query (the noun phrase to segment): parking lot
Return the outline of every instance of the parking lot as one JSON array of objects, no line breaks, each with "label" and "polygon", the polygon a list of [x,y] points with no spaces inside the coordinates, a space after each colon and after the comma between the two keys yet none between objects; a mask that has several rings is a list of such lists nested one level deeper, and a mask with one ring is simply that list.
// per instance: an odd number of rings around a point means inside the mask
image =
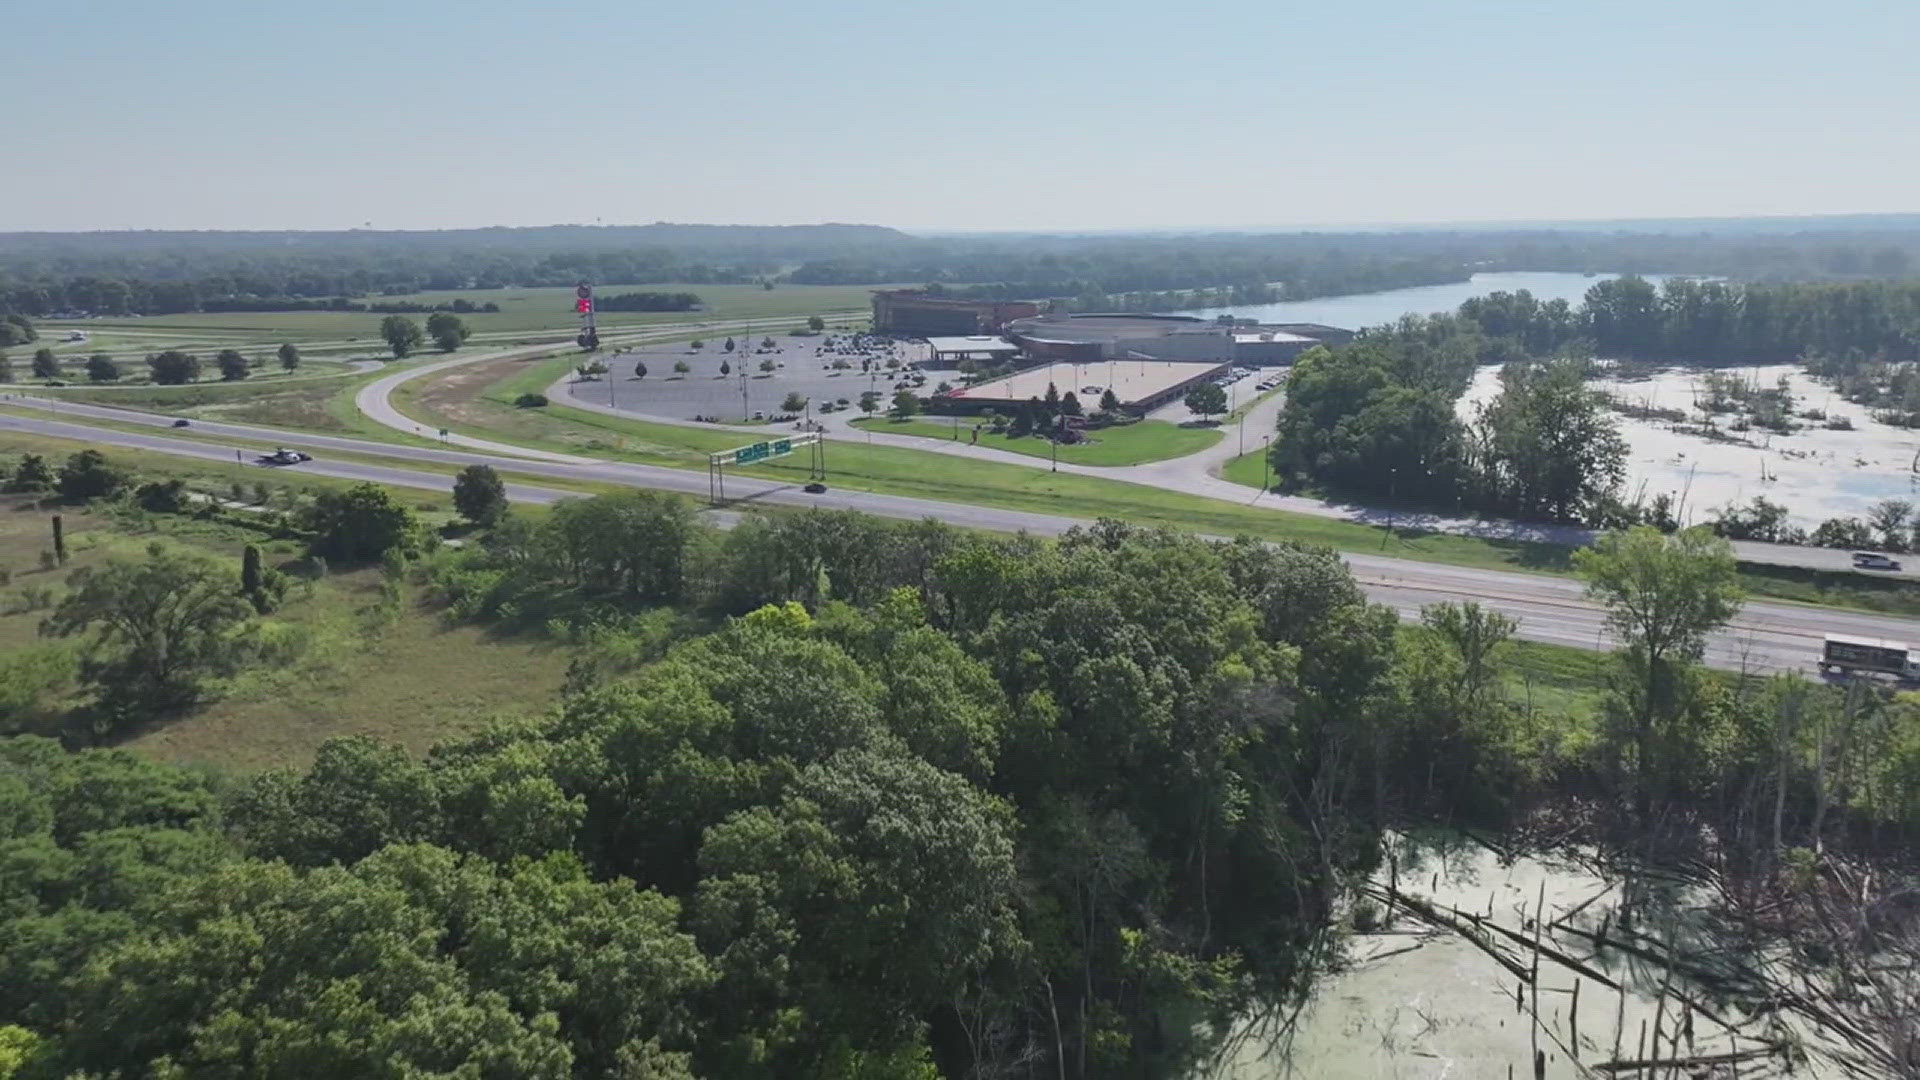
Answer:
[{"label": "parking lot", "polygon": [[[601,354],[611,370],[607,377],[570,384],[569,391],[575,396],[638,414],[687,419],[699,417],[730,423],[783,415],[783,401],[794,392],[810,400],[817,415],[825,405],[852,410],[866,390],[880,394],[883,410],[897,388],[910,388],[923,395],[931,394],[939,376],[913,371],[909,365],[924,359],[925,345],[846,334],[826,334],[804,337],[736,336],[733,352],[725,350],[726,334],[706,339],[698,350],[685,342],[646,346]],[[634,374],[637,363],[646,365],[645,377]]]},{"label": "parking lot", "polygon": [[[1228,410],[1232,411],[1253,398],[1284,383],[1288,368],[1258,368],[1241,366],[1228,368],[1212,380],[1226,390],[1228,395]],[[1200,419],[1187,409],[1182,400],[1176,399],[1149,413],[1152,418],[1179,423]]]}]

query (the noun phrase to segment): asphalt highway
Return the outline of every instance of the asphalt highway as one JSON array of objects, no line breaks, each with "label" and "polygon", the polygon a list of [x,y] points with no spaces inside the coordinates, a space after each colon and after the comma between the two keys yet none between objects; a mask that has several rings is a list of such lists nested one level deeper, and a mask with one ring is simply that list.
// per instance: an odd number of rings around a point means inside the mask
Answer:
[{"label": "asphalt highway", "polygon": [[[171,418],[92,405],[14,398],[1,403],[43,410],[45,417],[0,412],[0,428],[129,449],[215,461],[252,460],[259,449],[278,445],[315,452],[317,460],[285,469],[434,491],[448,491],[451,479],[406,464],[462,465],[484,463],[519,475],[636,486],[706,497],[706,476],[687,470],[583,459],[582,463],[510,457],[478,450],[404,445],[198,420],[188,429],[171,429]],[[1476,569],[1351,553],[1345,559],[1372,599],[1413,618],[1422,606],[1446,600],[1476,600],[1516,618],[1521,638],[1587,649],[1611,648],[1603,611],[1583,598],[1579,582],[1562,577]],[[1754,601],[1709,643],[1707,662],[1725,670],[1813,672],[1823,633],[1842,633],[1920,642],[1920,622],[1834,609]],[[728,497],[739,502],[855,510],[896,519],[935,518],[962,528],[1055,535],[1088,522],[1074,518],[897,496],[834,490],[810,496],[791,484],[745,477],[728,478]],[[509,498],[524,503],[550,503],[573,494],[516,479],[508,484]],[[329,451],[394,460],[394,465],[326,459]],[[154,429],[152,433],[102,428],[88,422],[104,420]]]}]

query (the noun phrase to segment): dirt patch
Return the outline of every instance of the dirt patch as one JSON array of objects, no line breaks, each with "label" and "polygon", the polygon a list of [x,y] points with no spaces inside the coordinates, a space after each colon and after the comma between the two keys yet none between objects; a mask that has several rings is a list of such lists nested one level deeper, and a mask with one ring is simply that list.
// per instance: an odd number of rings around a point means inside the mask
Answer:
[{"label": "dirt patch", "polygon": [[437,377],[422,381],[410,396],[422,415],[464,426],[484,426],[491,413],[480,400],[489,386],[545,361],[521,358],[497,360],[454,368]]}]

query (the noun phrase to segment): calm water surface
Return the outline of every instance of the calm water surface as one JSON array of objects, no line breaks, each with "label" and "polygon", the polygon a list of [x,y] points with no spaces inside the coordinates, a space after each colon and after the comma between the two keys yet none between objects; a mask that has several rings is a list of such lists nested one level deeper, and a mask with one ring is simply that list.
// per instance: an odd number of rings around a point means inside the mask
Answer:
[{"label": "calm water surface", "polygon": [[[1454,311],[1466,299],[1501,291],[1514,292],[1524,289],[1543,302],[1561,298],[1577,306],[1591,286],[1619,275],[1609,274],[1590,276],[1577,273],[1541,272],[1478,273],[1465,282],[1266,304],[1201,309],[1182,313],[1208,317],[1224,314],[1270,323],[1291,322],[1315,322],[1355,330],[1391,322],[1404,315]],[[1659,275],[1646,275],[1656,285],[1665,279]]]}]

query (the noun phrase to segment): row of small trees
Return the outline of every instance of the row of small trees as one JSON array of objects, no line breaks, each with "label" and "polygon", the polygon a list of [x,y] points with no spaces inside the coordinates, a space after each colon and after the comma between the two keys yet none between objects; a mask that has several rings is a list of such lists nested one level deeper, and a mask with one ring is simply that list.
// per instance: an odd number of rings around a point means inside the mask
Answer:
[{"label": "row of small trees", "polygon": [[[202,363],[196,355],[179,350],[168,350],[145,358],[152,381],[162,385],[176,385],[197,381],[202,373]],[[235,349],[224,349],[215,354],[214,364],[224,382],[246,379],[262,362],[259,357],[250,358]],[[85,361],[84,370],[89,381],[96,383],[118,382],[124,375],[123,367],[109,354],[96,352]],[[60,379],[65,372],[60,358],[48,348],[36,350],[31,363],[31,377],[48,381]],[[289,372],[298,368],[301,358],[297,345],[286,343],[280,346],[276,355],[281,368]],[[0,354],[0,383],[15,381],[16,373],[11,362],[4,354]]]},{"label": "row of small trees", "polygon": [[[430,338],[441,352],[456,351],[472,334],[460,316],[447,312],[435,312],[427,318],[425,330],[412,319],[402,315],[388,315],[380,325],[380,334],[396,359],[408,356]],[[169,350],[146,357],[155,384],[176,385],[199,381],[203,367],[198,356],[182,350]],[[223,381],[238,381],[247,378],[259,363],[235,349],[219,350],[213,361]],[[118,381],[124,374],[119,364],[108,354],[97,353],[87,359],[84,369],[89,380],[98,384]],[[42,347],[33,354],[30,371],[34,379],[57,380],[64,374],[60,357],[49,348]],[[298,368],[301,359],[298,346],[286,342],[277,349],[277,358],[283,369],[290,372]],[[0,383],[16,381],[16,374],[11,359],[0,350]]]}]

